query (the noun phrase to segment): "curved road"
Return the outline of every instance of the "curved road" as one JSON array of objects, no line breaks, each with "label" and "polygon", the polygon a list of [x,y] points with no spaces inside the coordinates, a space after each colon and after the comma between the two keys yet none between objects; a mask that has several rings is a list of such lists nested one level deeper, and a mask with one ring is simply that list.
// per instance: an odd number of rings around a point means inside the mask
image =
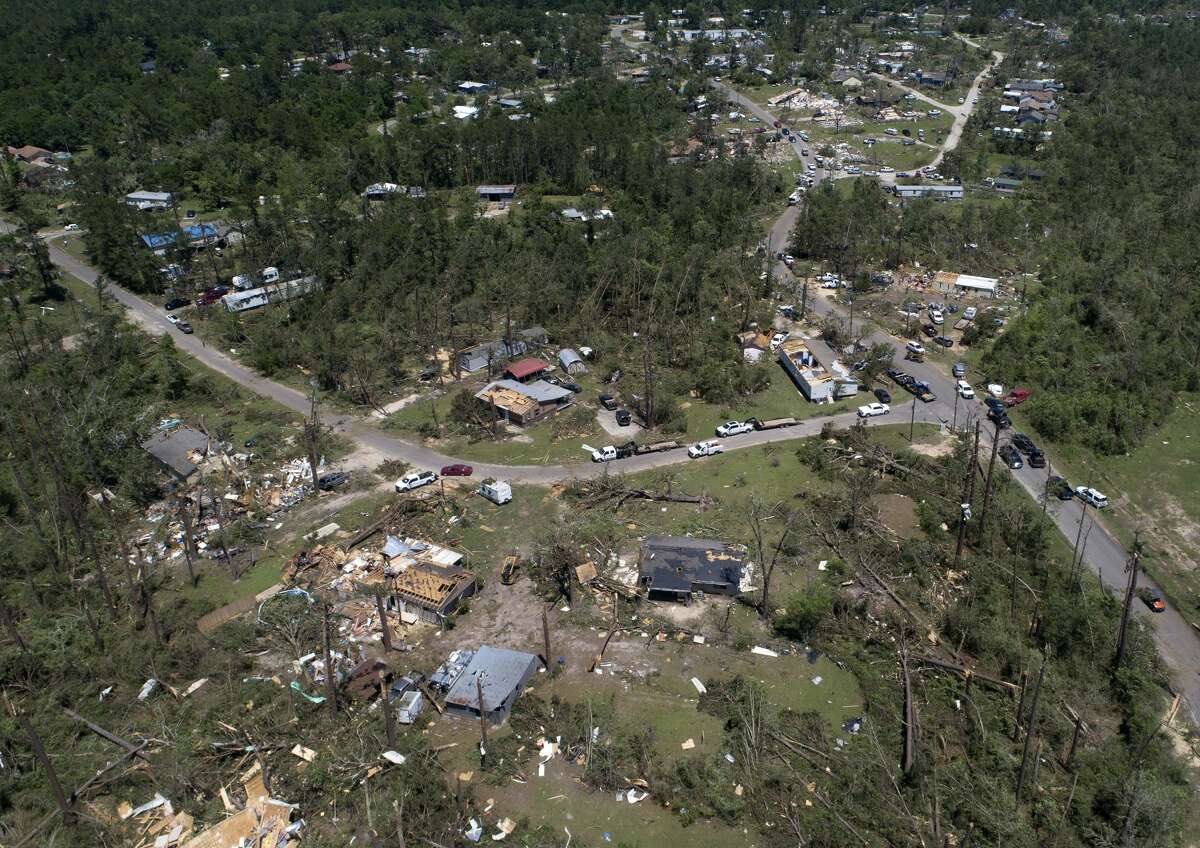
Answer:
[{"label": "curved road", "polygon": [[[1127,551],[1095,517],[1094,509],[1086,515],[1077,500],[1050,503],[1047,513],[1071,545],[1084,521],[1084,562],[1114,596],[1122,597]],[[1134,612],[1148,624],[1161,653],[1176,676],[1177,689],[1186,701],[1194,721],[1200,722],[1200,642],[1196,630],[1173,607],[1153,616],[1138,603]],[[481,475],[540,485],[613,473],[632,473],[690,461],[683,450],[598,464],[519,466],[472,463]],[[261,376],[194,335],[173,334],[176,346],[229,379],[302,415],[309,414],[309,399],[304,393]],[[969,426],[986,412],[978,401],[959,401],[951,378],[932,363],[906,363],[905,370],[930,384],[938,399],[926,405],[913,400],[916,410],[906,410],[919,422]],[[334,416],[331,425],[366,448],[426,470],[462,461],[394,436],[351,416]],[[721,440],[729,451],[817,435],[826,420],[844,426],[856,420],[853,413],[811,419],[785,430],[759,431]],[[155,336],[172,330],[161,307],[110,283],[106,290],[125,308],[133,321]],[[99,274],[96,270],[46,241],[50,257],[60,268],[94,287]],[[785,248],[799,208],[790,206],[775,220],[769,239],[773,252]],[[1027,467],[1010,473],[1035,501],[1041,497],[1048,472]],[[972,85],[972,95],[955,113],[960,132],[947,138],[939,155],[954,147],[975,101],[974,94],[986,68]],[[776,117],[718,82],[713,86],[770,125]],[[888,344],[903,358],[905,341],[875,330],[863,341]],[[816,314],[841,313],[841,307],[817,295],[810,306]],[[987,457],[994,433],[985,426],[980,455]],[[890,418],[867,420],[868,426],[888,422],[903,423],[904,414]],[[793,151],[804,162],[803,143],[793,137]],[[790,272],[780,261],[774,270],[777,276],[785,279]],[[1143,575],[1139,585],[1159,589]],[[12,231],[13,226],[0,222],[0,232]],[[823,180],[825,172],[818,170],[814,178]],[[998,434],[1003,443],[1009,436]]]}]

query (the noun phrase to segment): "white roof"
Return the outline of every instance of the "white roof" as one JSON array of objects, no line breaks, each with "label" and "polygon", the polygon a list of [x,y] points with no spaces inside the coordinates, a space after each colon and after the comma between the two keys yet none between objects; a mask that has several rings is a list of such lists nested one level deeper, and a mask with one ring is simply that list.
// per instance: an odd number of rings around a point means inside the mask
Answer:
[{"label": "white roof", "polygon": [[966,288],[980,290],[994,293],[998,283],[998,279],[962,274],[958,274],[955,283],[956,286]]},{"label": "white roof", "polygon": [[454,117],[460,120],[465,120],[473,118],[478,115],[479,109],[472,106],[454,106],[453,109],[454,113]]}]

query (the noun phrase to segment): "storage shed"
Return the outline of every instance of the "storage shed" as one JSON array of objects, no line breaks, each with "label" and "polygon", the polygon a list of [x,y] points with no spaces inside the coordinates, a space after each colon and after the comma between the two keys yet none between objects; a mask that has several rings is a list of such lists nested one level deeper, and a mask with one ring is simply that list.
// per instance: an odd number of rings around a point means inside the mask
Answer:
[{"label": "storage shed", "polygon": [[574,375],[583,374],[587,372],[587,368],[583,358],[578,351],[568,348],[560,350],[558,354],[558,359],[561,366],[567,373]]}]

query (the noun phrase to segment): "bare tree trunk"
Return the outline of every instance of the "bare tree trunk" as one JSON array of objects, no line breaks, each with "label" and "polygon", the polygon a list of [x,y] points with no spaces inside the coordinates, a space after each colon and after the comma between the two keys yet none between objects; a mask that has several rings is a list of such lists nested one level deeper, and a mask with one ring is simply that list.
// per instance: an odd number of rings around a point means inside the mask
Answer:
[{"label": "bare tree trunk", "polygon": [[1000,426],[996,424],[993,436],[993,445],[985,482],[984,500],[980,518],[979,533],[979,539],[982,544],[986,527],[992,491],[992,485],[994,466],[999,446]]},{"label": "bare tree trunk", "polygon": [[17,720],[27,737],[30,745],[39,761],[45,770],[52,793],[66,824],[74,824],[74,814],[69,804],[52,763],[46,752],[41,739],[26,716],[13,705],[5,694],[5,700],[10,714]]},{"label": "bare tree trunk", "polygon": [[390,629],[381,592],[377,588],[375,592],[376,609],[379,616],[382,636],[382,641],[384,648],[387,652],[391,652],[393,648]]},{"label": "bare tree trunk", "polygon": [[1018,774],[1015,795],[1016,804],[1020,805],[1033,740],[1036,736],[1037,722],[1037,714],[1040,701],[1040,694],[1046,670],[1047,658],[1043,653],[1043,660],[1034,690],[1029,720],[1027,725],[1022,759]]},{"label": "bare tree trunk", "polygon": [[1135,532],[1135,537],[1129,565],[1129,576],[1125,593],[1117,640],[1116,651],[1113,663],[1114,670],[1119,670],[1122,665],[1127,644],[1128,623],[1134,596],[1136,590],[1141,550],[1140,532]]},{"label": "bare tree trunk", "polygon": [[336,717],[338,711],[337,702],[337,693],[336,676],[330,644],[330,610],[328,602],[323,602],[323,646],[325,665],[325,679],[326,697],[330,705],[331,716]]}]

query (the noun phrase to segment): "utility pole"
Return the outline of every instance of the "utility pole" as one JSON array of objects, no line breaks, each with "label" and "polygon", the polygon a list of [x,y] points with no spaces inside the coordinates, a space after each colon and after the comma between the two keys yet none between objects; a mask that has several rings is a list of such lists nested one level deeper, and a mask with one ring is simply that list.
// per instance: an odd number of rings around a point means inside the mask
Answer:
[{"label": "utility pole", "polygon": [[337,692],[335,672],[330,644],[330,609],[327,600],[323,605],[323,647],[325,666],[325,679],[326,697],[330,706],[331,715],[336,716],[338,711],[336,696]]},{"label": "utility pole", "polygon": [[377,588],[375,594],[376,608],[379,616],[382,636],[382,641],[384,648],[387,652],[391,652],[393,648],[390,629],[381,592]]},{"label": "utility pole", "polygon": [[1079,553],[1088,504],[1086,499],[1082,499],[1082,507],[1076,539],[1074,543],[1072,557],[1071,574],[1074,575],[1076,568],[1076,562],[1077,558],[1081,558]]},{"label": "utility pole", "polygon": [[542,625],[544,642],[545,662],[547,672],[552,671],[550,632],[548,622],[547,610],[543,609],[542,614]]},{"label": "utility pole", "polygon": [[801,319],[805,320],[807,315],[808,301],[808,289],[809,285],[807,277],[806,277],[803,284],[802,290]]},{"label": "utility pole", "polygon": [[192,525],[190,512],[192,504],[188,498],[179,498],[178,506],[184,534],[183,545],[185,559],[191,584],[194,589],[198,583],[198,576],[194,570]]},{"label": "utility pole", "polygon": [[1000,427],[997,422],[994,429],[992,450],[985,481],[984,501],[979,528],[979,540],[983,539],[990,503],[994,465],[998,451]]},{"label": "utility pole", "polygon": [[1115,656],[1113,666],[1118,671],[1122,664],[1127,643],[1127,632],[1132,603],[1136,588],[1142,545],[1140,541],[1140,530],[1135,535],[1132,553],[1129,562],[1128,570],[1129,574],[1120,622]]},{"label": "utility pole", "polygon": [[914,442],[915,428],[915,421],[916,401],[915,399],[911,402],[910,429],[909,438],[910,444]]},{"label": "utility pole", "polygon": [[1044,650],[1042,663],[1034,690],[1029,720],[1027,725],[1022,759],[1018,775],[1015,795],[1015,799],[1018,805],[1020,804],[1029,759],[1032,747],[1032,741],[1036,734],[1037,715],[1040,699],[1040,693],[1046,670],[1047,658]]},{"label": "utility pole", "polygon": [[979,442],[979,423],[977,420],[973,452],[968,464],[967,471],[964,479],[962,501],[960,505],[960,517],[956,544],[955,561],[954,569],[957,571],[959,567],[964,543],[967,522],[970,516],[970,507],[976,474],[978,448]]},{"label": "utility pole", "polygon": [[388,694],[388,686],[385,680],[383,671],[378,671],[378,680],[380,703],[384,715],[385,731],[387,742],[390,749],[394,749],[396,744],[396,736],[394,716],[389,701]]},{"label": "utility pole", "polygon": [[319,473],[318,469],[319,457],[319,452],[318,383],[315,377],[310,380],[310,385],[312,389],[311,402],[311,413],[310,420],[305,422],[304,428],[308,447],[314,496],[319,493]]},{"label": "utility pole", "polygon": [[954,402],[952,423],[951,428],[951,432],[956,432],[957,418],[957,408],[960,395],[956,387]]},{"label": "utility pole", "polygon": [[482,672],[475,677],[476,679],[477,701],[480,714],[480,726],[481,738],[480,747],[481,767],[486,767],[486,761],[487,736],[486,715],[482,692]]}]

